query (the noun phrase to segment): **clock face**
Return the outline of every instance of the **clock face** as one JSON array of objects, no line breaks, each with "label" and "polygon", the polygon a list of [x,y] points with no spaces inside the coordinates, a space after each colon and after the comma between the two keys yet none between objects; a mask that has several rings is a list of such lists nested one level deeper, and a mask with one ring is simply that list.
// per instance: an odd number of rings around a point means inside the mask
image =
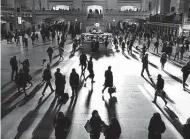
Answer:
[{"label": "clock face", "polygon": [[99,28],[100,24],[101,23],[95,23],[95,25],[94,26],[98,28]]}]

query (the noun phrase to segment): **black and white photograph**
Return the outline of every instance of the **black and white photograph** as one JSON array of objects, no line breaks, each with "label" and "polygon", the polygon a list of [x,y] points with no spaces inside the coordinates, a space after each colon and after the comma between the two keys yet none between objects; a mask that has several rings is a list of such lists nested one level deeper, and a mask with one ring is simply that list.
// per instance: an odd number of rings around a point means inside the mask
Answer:
[{"label": "black and white photograph", "polygon": [[1,87],[1,102],[0,106],[1,110],[1,131],[0,138],[3,139],[190,139],[190,0],[0,0],[1,6],[1,15],[0,19],[1,23],[0,49],[1,55],[0,59],[1,63],[0,67]]}]

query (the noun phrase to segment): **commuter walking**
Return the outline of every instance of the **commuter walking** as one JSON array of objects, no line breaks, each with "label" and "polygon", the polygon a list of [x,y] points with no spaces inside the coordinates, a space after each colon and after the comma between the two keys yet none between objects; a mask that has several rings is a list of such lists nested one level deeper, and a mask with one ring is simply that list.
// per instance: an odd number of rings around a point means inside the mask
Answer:
[{"label": "commuter walking", "polygon": [[92,128],[91,132],[90,133],[90,138],[93,139],[99,139],[102,126],[106,125],[105,124],[101,119],[101,116],[100,118],[99,114],[97,110],[95,110],[92,112],[92,116],[90,120],[90,124]]},{"label": "commuter walking", "polygon": [[143,75],[145,68],[147,73],[149,77],[150,76],[151,76],[149,72],[148,65],[149,63],[148,58],[148,54],[146,53],[144,57],[142,59],[142,63],[143,63],[142,67],[141,76],[145,76]]},{"label": "commuter walking", "polygon": [[[87,79],[90,78],[91,78],[91,83],[92,83],[96,82],[94,80],[94,75],[93,64],[92,57],[90,57],[90,60],[88,62],[88,68],[89,74],[85,79],[85,83]],[[86,82],[85,85],[86,87]]]},{"label": "commuter walking", "polygon": [[48,64],[46,69],[44,70],[43,75],[43,79],[46,83],[45,87],[42,93],[42,95],[44,95],[47,88],[49,86],[52,92],[54,91],[54,90],[51,83],[51,78],[52,78],[51,74],[50,65]]},{"label": "commuter walking", "polygon": [[157,54],[158,54],[159,41],[157,40],[154,44],[155,48],[154,49],[154,54],[156,50]]},{"label": "commuter walking", "polygon": [[81,71],[81,76],[82,74],[85,78],[85,72],[87,65],[87,57],[85,53],[83,51],[80,57],[80,61]]},{"label": "commuter walking", "polygon": [[164,52],[163,52],[160,59],[161,66],[162,70],[164,70],[165,64],[167,61],[167,54]]},{"label": "commuter walking", "polygon": [[165,105],[167,105],[166,96],[166,94],[164,90],[163,91],[164,87],[164,80],[161,75],[162,74],[158,74],[157,79],[156,90],[154,98],[153,103],[156,103],[157,97],[158,96],[160,96],[163,100],[165,103]]},{"label": "commuter walking", "polygon": [[161,134],[165,132],[166,128],[164,123],[161,118],[161,115],[158,113],[154,113],[149,123],[148,130],[149,131],[148,135],[148,139],[161,139],[162,137],[162,135]]},{"label": "commuter walking", "polygon": [[50,64],[52,61],[52,56],[53,52],[54,52],[52,47],[50,46],[47,50],[46,52],[48,53]]},{"label": "commuter walking", "polygon": [[104,87],[102,91],[102,95],[103,94],[106,88],[109,87],[113,87],[113,75],[111,69],[111,65],[110,67],[109,65],[108,70],[105,71],[105,75],[103,76],[105,76],[105,80]]},{"label": "commuter walking", "polygon": [[10,60],[10,64],[12,69],[11,78],[12,82],[14,79],[14,74],[15,72],[17,76],[18,72],[18,63],[16,57],[17,56],[13,56]]},{"label": "commuter walking", "polygon": [[188,62],[181,70],[183,74],[183,87],[185,90],[186,82],[186,81],[190,73],[190,62]]},{"label": "commuter walking", "polygon": [[64,112],[58,112],[55,116],[53,120],[53,126],[55,129],[55,135],[56,139],[65,139],[68,133],[69,127],[70,129],[71,122],[69,118],[62,113]]},{"label": "commuter walking", "polygon": [[106,136],[105,139],[119,139],[121,133],[121,129],[120,125],[118,121],[115,117],[112,117],[111,120],[111,124],[107,127],[105,135]]},{"label": "commuter walking", "polygon": [[72,69],[72,71],[70,75],[69,81],[72,91],[72,96],[73,98],[75,94],[77,97],[77,93],[79,84],[79,77],[78,72],[77,74],[75,69]]},{"label": "commuter walking", "polygon": [[183,132],[185,139],[190,139],[190,131],[189,133],[190,129],[190,118],[188,118],[187,121],[183,126]]}]

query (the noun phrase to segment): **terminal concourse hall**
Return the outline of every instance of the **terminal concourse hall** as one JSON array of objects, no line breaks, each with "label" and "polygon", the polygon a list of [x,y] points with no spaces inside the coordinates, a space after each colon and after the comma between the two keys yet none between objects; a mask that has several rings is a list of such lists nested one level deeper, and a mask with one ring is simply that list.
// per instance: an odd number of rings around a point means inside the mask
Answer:
[{"label": "terminal concourse hall", "polygon": [[190,0],[144,0],[1,0],[1,121],[1,139],[190,139],[190,27]]}]

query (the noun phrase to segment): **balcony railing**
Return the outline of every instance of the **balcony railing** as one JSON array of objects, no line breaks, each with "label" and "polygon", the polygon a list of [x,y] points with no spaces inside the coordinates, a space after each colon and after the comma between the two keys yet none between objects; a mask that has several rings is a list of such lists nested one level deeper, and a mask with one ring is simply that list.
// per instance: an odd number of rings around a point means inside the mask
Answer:
[{"label": "balcony railing", "polygon": [[168,15],[164,14],[158,14],[151,16],[153,15],[150,15],[149,20],[151,22],[157,22],[168,23],[172,23],[181,24],[183,19],[183,14],[177,14],[176,13]]},{"label": "balcony railing", "polygon": [[77,11],[63,10],[36,10],[35,13],[36,11],[36,15],[60,15],[58,14],[65,15],[82,15],[80,16],[84,15],[88,15],[84,12],[82,11]]}]

